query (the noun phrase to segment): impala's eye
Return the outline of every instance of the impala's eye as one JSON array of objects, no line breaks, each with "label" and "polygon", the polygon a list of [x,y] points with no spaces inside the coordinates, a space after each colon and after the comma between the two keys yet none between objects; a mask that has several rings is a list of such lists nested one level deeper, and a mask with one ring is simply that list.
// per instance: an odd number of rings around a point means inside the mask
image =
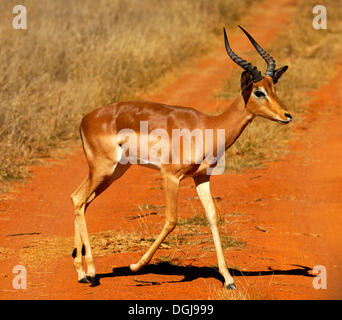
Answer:
[{"label": "impala's eye", "polygon": [[265,93],[261,91],[255,91],[254,93],[256,97],[257,95],[258,99],[260,97],[264,97],[265,95]]}]

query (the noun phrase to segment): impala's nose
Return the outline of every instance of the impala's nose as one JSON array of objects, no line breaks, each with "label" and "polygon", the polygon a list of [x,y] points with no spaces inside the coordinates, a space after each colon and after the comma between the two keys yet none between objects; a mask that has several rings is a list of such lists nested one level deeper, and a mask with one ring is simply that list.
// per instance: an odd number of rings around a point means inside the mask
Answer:
[{"label": "impala's nose", "polygon": [[292,119],[292,116],[288,113],[283,114],[285,115],[285,118],[286,116],[289,122],[292,121],[293,117]]},{"label": "impala's nose", "polygon": [[285,112],[283,115],[282,120],[279,119],[278,122],[283,124],[287,124],[292,121],[293,118],[292,117],[289,113]]}]

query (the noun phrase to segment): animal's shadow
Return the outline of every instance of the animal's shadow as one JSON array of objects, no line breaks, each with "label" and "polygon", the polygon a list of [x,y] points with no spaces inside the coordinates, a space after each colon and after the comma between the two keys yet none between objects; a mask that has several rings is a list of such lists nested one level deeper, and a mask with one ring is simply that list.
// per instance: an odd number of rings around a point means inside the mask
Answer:
[{"label": "animal's shadow", "polygon": [[[96,281],[93,285],[100,285],[100,280],[103,278],[112,278],[126,276],[131,276],[151,274],[185,276],[180,281],[165,281],[165,283],[175,283],[192,281],[201,278],[214,278],[220,281],[224,284],[224,279],[219,272],[217,267],[209,267],[181,266],[175,265],[165,262],[156,264],[151,264],[146,266],[139,271],[134,273],[127,267],[114,268],[111,273],[97,274],[96,277]],[[245,277],[252,276],[285,275],[292,275],[310,277],[315,277],[310,272],[312,269],[308,267],[299,265],[291,265],[298,268],[283,270],[268,268],[268,270],[254,271],[241,271],[236,269],[230,268],[229,269],[230,274],[236,277],[241,276]],[[149,285],[160,285],[162,282],[136,281],[138,286]]]}]

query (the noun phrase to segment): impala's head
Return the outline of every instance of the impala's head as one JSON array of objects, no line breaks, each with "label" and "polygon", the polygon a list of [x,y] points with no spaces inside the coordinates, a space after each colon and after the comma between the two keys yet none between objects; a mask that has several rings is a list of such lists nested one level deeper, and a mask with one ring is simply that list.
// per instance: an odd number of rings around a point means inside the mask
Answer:
[{"label": "impala's head", "polygon": [[230,47],[225,29],[224,30],[225,45],[229,57],[236,63],[245,70],[241,76],[241,88],[246,107],[249,112],[256,116],[261,116],[265,118],[285,124],[291,121],[292,117],[282,105],[276,94],[275,85],[288,67],[285,66],[275,70],[275,60],[264,50],[260,46],[242,27],[239,28],[245,33],[256,49],[257,51],[267,63],[267,69],[264,77],[261,73],[255,66],[242,59],[234,53]]}]

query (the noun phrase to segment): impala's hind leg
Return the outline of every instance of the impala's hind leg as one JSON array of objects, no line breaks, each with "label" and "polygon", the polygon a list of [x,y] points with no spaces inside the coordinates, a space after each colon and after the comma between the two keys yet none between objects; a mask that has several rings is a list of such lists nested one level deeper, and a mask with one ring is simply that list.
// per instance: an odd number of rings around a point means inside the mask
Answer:
[{"label": "impala's hind leg", "polygon": [[[92,255],[86,223],[85,216],[85,212],[88,205],[114,181],[121,177],[126,172],[130,165],[129,164],[123,165],[119,163],[114,164],[107,159],[98,159],[89,165],[89,176],[82,183],[76,191],[71,196],[74,205],[75,225],[75,248],[73,252],[74,262],[74,266],[78,274],[78,282],[87,282],[88,278],[94,286],[95,282],[95,267]],[[82,265],[82,255],[84,256],[87,267],[87,274],[85,274]]]},{"label": "impala's hind leg", "polygon": [[152,257],[161,244],[165,239],[170,232],[175,228],[177,221],[177,198],[179,186],[179,179],[173,176],[164,175],[164,186],[166,201],[166,220],[163,228],[160,234],[148,250],[139,261],[138,263],[129,265],[132,272],[136,272],[140,270],[144,266],[149,263]]},{"label": "impala's hind leg", "polygon": [[78,274],[78,281],[82,283],[84,282],[88,282],[86,279],[86,275],[83,269],[82,260],[82,251],[84,253],[81,237],[78,224],[76,222],[76,212],[81,211],[85,212],[85,208],[83,205],[80,209],[79,203],[84,202],[81,200],[82,196],[81,193],[84,193],[89,183],[89,178],[87,177],[75,191],[71,196],[74,206],[75,219],[74,228],[75,232],[74,243],[74,249],[72,253],[72,256],[74,260],[74,267]]}]

